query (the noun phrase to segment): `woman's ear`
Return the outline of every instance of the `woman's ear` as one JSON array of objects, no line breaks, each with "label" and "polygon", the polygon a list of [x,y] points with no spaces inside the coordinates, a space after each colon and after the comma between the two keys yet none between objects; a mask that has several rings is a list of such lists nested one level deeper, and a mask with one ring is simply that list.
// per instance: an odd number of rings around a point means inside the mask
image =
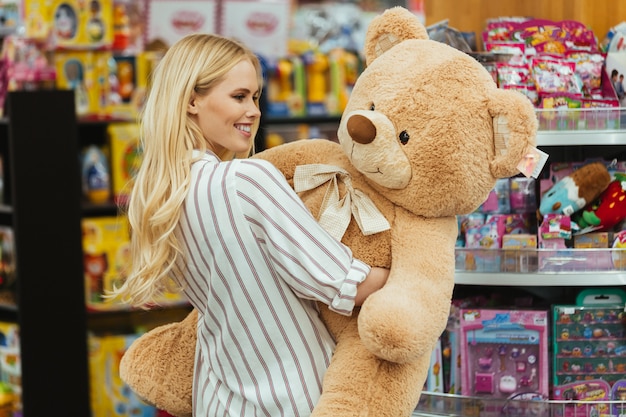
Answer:
[{"label": "woman's ear", "polygon": [[190,114],[194,114],[192,115],[198,114],[198,109],[196,103],[196,95],[194,94],[193,93],[188,104],[187,111]]}]

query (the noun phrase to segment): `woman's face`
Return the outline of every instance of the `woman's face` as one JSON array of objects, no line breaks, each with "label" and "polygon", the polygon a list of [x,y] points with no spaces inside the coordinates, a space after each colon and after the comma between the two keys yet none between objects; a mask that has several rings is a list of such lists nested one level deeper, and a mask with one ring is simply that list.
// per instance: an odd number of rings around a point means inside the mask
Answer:
[{"label": "woman's face", "polygon": [[245,59],[237,64],[225,75],[224,79],[213,87],[206,96],[194,96],[188,107],[188,112],[195,117],[210,150],[220,156],[225,150],[237,153],[249,151],[255,133],[253,127],[254,123],[260,116],[260,111],[257,106],[259,93],[258,79],[255,67],[249,60]]}]

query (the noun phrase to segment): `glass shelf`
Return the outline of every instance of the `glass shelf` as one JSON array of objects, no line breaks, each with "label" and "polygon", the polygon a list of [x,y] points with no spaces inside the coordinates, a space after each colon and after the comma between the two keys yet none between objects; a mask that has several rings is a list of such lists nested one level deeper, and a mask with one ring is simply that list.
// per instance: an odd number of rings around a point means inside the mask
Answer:
[{"label": "glass shelf", "polygon": [[490,397],[473,397],[457,395],[423,392],[418,405],[412,415],[414,417],[432,417],[437,416],[460,417],[574,417],[611,416],[626,415],[626,401],[586,401],[564,400],[544,400],[540,398],[530,399],[501,399]]},{"label": "glass shelf", "polygon": [[626,108],[588,108],[586,109],[556,109],[537,109],[536,113],[539,123],[539,128],[537,139],[537,146],[569,146],[592,145],[626,145],[626,130],[621,130],[626,128]]},{"label": "glass shelf", "polygon": [[532,286],[615,286],[626,285],[626,248],[612,249],[479,249],[457,248],[455,252],[455,283],[467,285]]}]

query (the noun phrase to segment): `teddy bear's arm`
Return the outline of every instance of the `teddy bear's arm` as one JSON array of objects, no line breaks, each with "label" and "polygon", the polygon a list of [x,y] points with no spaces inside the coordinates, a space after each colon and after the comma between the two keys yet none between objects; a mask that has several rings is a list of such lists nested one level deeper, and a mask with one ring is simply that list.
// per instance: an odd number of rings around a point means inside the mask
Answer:
[{"label": "teddy bear's arm", "polygon": [[300,165],[324,163],[337,165],[341,163],[346,165],[346,158],[339,144],[325,139],[309,139],[305,140],[299,140],[265,150],[254,155],[253,158],[257,158],[269,161],[283,173],[291,185],[296,166]]},{"label": "teddy bear's arm", "polygon": [[385,286],[367,299],[361,309],[358,320],[359,332],[365,346],[378,357],[394,362],[406,363],[424,355],[429,355],[445,327],[449,313],[454,281],[454,254],[457,231],[456,217],[430,218],[420,218],[400,208],[396,208],[397,212],[392,231],[392,263],[389,277]]}]

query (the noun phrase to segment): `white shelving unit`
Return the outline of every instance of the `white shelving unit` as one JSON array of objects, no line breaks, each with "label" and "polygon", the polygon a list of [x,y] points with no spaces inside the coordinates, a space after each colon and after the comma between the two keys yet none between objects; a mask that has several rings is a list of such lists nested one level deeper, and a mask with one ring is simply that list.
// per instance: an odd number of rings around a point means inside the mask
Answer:
[{"label": "white shelving unit", "polygon": [[[515,272],[497,271],[493,272],[469,271],[458,269],[455,274],[455,283],[463,285],[492,286],[536,286],[540,287],[555,286],[585,287],[590,286],[626,286],[626,270],[613,270],[589,268],[587,262],[579,262],[581,266],[579,270],[570,264],[566,271],[545,271],[539,270],[528,272]],[[540,130],[537,137],[537,146],[549,153],[557,148],[578,147],[597,147],[618,148],[623,146],[626,153],[626,129],[621,129],[573,130]],[[554,255],[570,256],[574,264],[578,261],[585,261],[581,258],[596,256],[600,252],[606,255],[619,250],[608,249],[604,250],[569,249]],[[613,121],[609,125],[620,124],[616,120],[616,109],[593,109],[594,114],[602,116],[602,112],[612,112]],[[622,119],[622,128],[626,119],[626,109],[622,108],[617,117]],[[504,251],[496,249],[492,256],[504,256]],[[533,256],[538,257],[542,250],[533,251]],[[569,117],[563,113],[553,115],[557,117]],[[457,250],[457,257],[463,250]],[[626,252],[622,253],[626,261]],[[581,114],[581,119],[586,115]]]}]

